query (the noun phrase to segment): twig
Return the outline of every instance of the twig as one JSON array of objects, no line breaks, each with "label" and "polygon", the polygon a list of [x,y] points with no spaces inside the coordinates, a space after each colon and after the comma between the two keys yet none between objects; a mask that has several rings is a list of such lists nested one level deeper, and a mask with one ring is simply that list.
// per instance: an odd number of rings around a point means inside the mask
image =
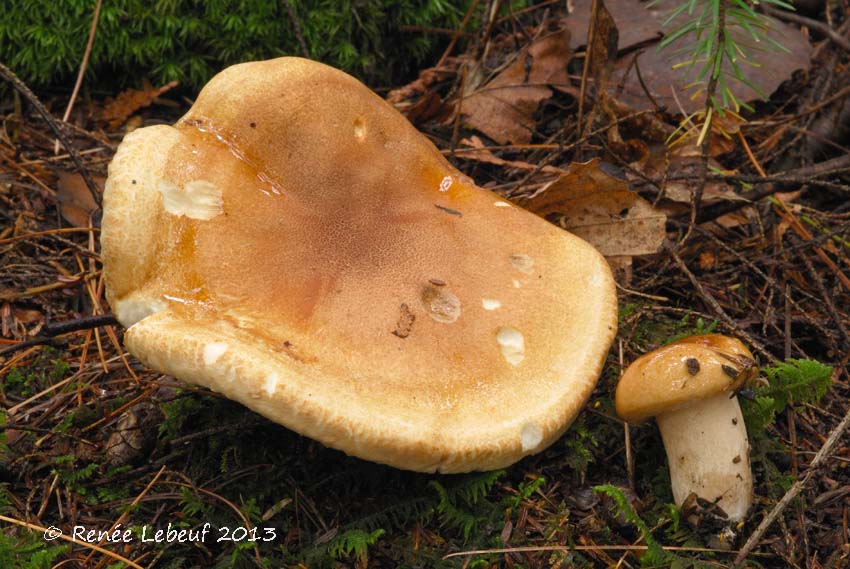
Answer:
[{"label": "twig", "polygon": [[803,478],[795,482],[792,486],[753,532],[739,552],[732,564],[733,568],[740,566],[756,546],[767,529],[785,509],[791,501],[795,499],[808,483],[824,461],[831,453],[833,448],[850,425],[850,406],[841,421],[832,431],[823,445],[810,464]]},{"label": "twig", "polygon": [[745,338],[752,347],[771,361],[775,362],[776,358],[759,342],[746,332],[727,314],[714,297],[710,295],[676,252],[674,247],[669,241],[665,241],[664,247],[682,272],[687,276],[699,295],[721,320]]},{"label": "twig", "polygon": [[37,337],[13,345],[6,348],[0,349],[0,357],[16,352],[29,347],[54,343],[56,336],[76,331],[120,324],[112,314],[102,314],[104,315],[89,316],[78,319],[45,325],[41,330],[41,334]]},{"label": "twig", "polygon": [[[120,525],[138,504],[145,495],[149,493],[150,489],[154,486],[166,469],[166,465],[163,465],[141,492],[122,513],[116,521],[112,524],[107,532],[97,543],[97,545],[101,545],[108,535]],[[93,550],[83,561],[81,564],[84,565],[89,562],[96,551]],[[102,562],[97,564],[99,568],[102,564]]]},{"label": "twig", "polygon": [[766,13],[779,19],[799,24],[818,31],[822,33],[837,45],[850,52],[850,41],[828,25],[822,22],[796,14],[782,10],[776,9],[765,4],[761,4],[762,10]]},{"label": "twig", "polygon": [[[846,348],[850,348],[850,334],[841,317],[836,307],[832,297],[824,284],[823,280],[817,272],[808,256],[801,250],[799,256],[805,266],[807,271],[814,282],[829,313],[836,325],[844,341]],[[796,242],[803,241],[795,237]]]},{"label": "twig", "polygon": [[97,205],[101,208],[101,198],[96,185],[80,159],[79,154],[62,131],[56,120],[44,106],[33,92],[4,64],[0,63],[0,76],[11,84],[13,88],[28,100],[43,117],[56,138],[61,141],[84,180],[88,189]]},{"label": "twig", "polygon": [[[83,80],[90,56],[95,36],[102,4],[102,0],[97,0],[93,16],[87,43],[76,81],[69,101],[62,119],[63,124],[67,122],[73,109],[74,104]],[[54,155],[58,154],[59,150],[59,140],[57,139],[54,145]]]},{"label": "twig", "polygon": [[290,0],[284,0],[284,4],[293,27],[294,32],[299,43],[304,57],[309,59],[311,58],[311,54],[302,32],[299,20]]},{"label": "twig", "polygon": [[[649,547],[645,545],[564,545],[560,546],[527,546],[508,548],[482,549],[456,552],[445,555],[442,559],[486,554],[490,554],[531,552],[580,551],[646,551]],[[736,553],[733,551],[708,548],[672,546],[660,546],[665,551],[717,553],[723,553],[727,554]]]},{"label": "twig", "polygon": [[458,40],[464,32],[465,29],[480,1],[481,0],[473,0],[459,27],[453,35],[448,45],[440,58],[434,68],[440,68],[445,62],[453,50]]},{"label": "twig", "polygon": [[[597,0],[592,0],[587,36],[586,46],[580,85],[580,91],[578,99],[577,120],[577,138],[582,139],[584,128],[584,119],[583,114],[588,82],[588,77],[590,70],[590,63],[593,43],[595,38],[596,30],[596,21],[598,17],[599,7]],[[576,161],[581,161],[581,148],[577,148],[576,155]]]},{"label": "twig", "polygon": [[6,516],[0,515],[0,520],[9,523],[21,526],[31,530],[41,532],[46,536],[55,536],[59,539],[88,548],[108,556],[127,565],[136,569],[144,569],[142,566],[119,554],[108,550],[96,545],[57,533],[57,531],[62,531],[55,528],[46,528],[40,525],[32,524]]}]

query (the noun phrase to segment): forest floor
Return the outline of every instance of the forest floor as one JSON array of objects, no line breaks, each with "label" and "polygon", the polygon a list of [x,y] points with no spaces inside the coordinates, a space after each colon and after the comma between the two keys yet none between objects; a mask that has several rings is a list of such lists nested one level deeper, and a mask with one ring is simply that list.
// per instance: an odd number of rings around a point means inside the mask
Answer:
[{"label": "forest floor", "polygon": [[[622,0],[608,6],[619,31],[619,50],[594,48],[607,63],[583,67],[591,2],[576,2],[573,15],[554,2],[489,21],[469,20],[461,42],[411,84],[380,91],[476,183],[587,238],[609,258],[619,285],[619,330],[596,390],[571,428],[553,446],[502,471],[461,475],[417,474],[355,459],[289,431],[224,398],[143,367],[123,346],[123,329],[109,314],[99,256],[99,213],[85,181],[100,189],[116,146],[131,128],[173,122],[189,109],[191,99],[149,85],[108,102],[85,96],[62,131],[84,168],[75,166],[26,95],[3,109],[0,137],[0,477],[0,567],[302,567],[774,567],[837,568],[850,566],[850,367],[850,7],[844,2],[781,18],[788,31],[789,54],[767,52],[765,99],[715,122],[699,146],[700,114],[676,134],[685,114],[699,111],[702,99],[671,93],[667,68],[635,57],[655,57],[661,24],[628,12],[642,6]],[[705,502],[679,513],[673,503],[662,440],[654,423],[627,426],[614,412],[613,393],[622,370],[640,355],[682,336],[707,332],[735,335],[750,347],[764,371],[741,393],[752,449],[756,498],[747,518],[722,540],[723,513]],[[75,526],[120,532],[92,543],[68,542]],[[201,531],[209,523],[206,539],[153,538],[156,529]],[[45,97],[57,118],[68,99]],[[596,14],[596,29],[610,32],[611,24]]]}]

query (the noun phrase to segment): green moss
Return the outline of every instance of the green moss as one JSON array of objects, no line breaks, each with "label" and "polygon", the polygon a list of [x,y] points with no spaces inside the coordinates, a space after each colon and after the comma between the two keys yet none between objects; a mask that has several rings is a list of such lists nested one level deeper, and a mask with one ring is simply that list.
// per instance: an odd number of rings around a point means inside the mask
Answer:
[{"label": "green moss", "polygon": [[[199,89],[216,71],[237,62],[303,54],[285,3],[260,0],[155,0],[121,0],[104,2],[88,67],[88,81],[105,85],[136,84],[145,75],[158,85],[175,79],[188,88]],[[468,3],[443,0],[291,0],[311,57],[376,82],[387,82],[410,73],[446,39],[430,35],[399,31],[399,26],[410,25],[456,28]],[[90,0],[22,0],[0,3],[0,59],[31,86],[42,87],[72,82],[84,52],[92,19],[94,2]]]}]

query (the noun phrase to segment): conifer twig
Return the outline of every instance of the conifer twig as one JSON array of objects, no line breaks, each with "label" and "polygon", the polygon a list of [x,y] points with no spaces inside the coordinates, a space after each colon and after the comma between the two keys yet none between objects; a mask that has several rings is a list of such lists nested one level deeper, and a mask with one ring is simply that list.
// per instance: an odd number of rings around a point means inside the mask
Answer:
[{"label": "conifer twig", "polygon": [[293,29],[302,51],[302,55],[306,58],[310,59],[311,54],[302,32],[301,26],[294,9],[290,0],[284,0],[284,4],[293,27]]},{"label": "conifer twig", "polygon": [[[69,101],[61,122],[67,122],[73,109],[74,104],[80,89],[90,56],[95,36],[102,4],[102,0],[97,0],[93,15],[92,22],[85,50],[76,81]],[[57,139],[54,145],[54,155],[57,155],[59,151],[59,140]]]},{"label": "conifer twig", "polygon": [[831,453],[833,449],[850,424],[850,406],[841,421],[833,430],[810,464],[803,478],[795,482],[754,531],[740,550],[732,564],[733,569],[741,565],[756,546],[767,529],[785,509],[791,501],[799,495],[825,460]]},{"label": "conifer twig", "polygon": [[0,76],[11,84],[13,88],[28,100],[45,120],[56,138],[60,140],[67,151],[83,179],[96,204],[101,208],[101,198],[96,185],[81,160],[78,153],[63,132],[56,120],[44,106],[38,98],[20,78],[4,64],[0,63]]}]

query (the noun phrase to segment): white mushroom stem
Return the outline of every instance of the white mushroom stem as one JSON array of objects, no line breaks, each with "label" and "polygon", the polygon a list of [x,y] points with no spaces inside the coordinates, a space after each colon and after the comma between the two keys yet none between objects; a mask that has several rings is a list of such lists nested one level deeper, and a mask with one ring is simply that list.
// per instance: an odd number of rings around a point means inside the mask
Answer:
[{"label": "white mushroom stem", "polygon": [[753,486],[749,455],[749,446],[747,434],[737,397],[727,392],[713,397],[695,402],[683,408],[661,414],[656,417],[668,458],[672,489],[676,504],[680,507],[692,492],[711,503],[715,503],[724,510],[732,523],[743,520],[752,502]]}]

